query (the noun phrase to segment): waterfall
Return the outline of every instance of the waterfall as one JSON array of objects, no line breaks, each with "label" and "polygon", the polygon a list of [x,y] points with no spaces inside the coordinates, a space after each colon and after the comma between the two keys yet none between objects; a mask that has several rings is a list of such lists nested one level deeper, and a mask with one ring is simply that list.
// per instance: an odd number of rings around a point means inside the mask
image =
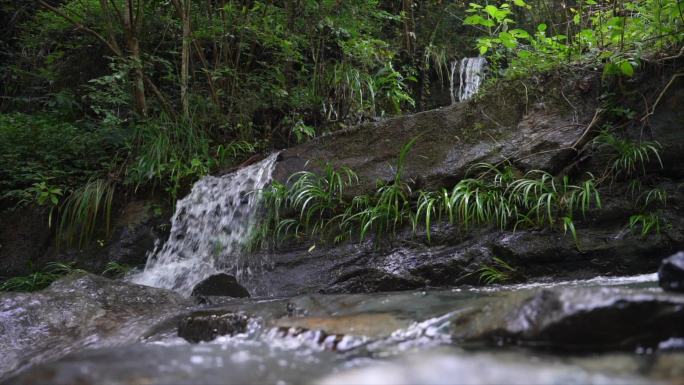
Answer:
[{"label": "waterfall", "polygon": [[177,202],[169,238],[162,248],[151,253],[144,270],[130,279],[134,282],[145,285],[171,289],[188,296],[196,284],[213,274],[224,271],[235,274],[238,279],[246,277],[250,270],[250,265],[242,257],[241,253],[250,236],[258,216],[261,191],[270,181],[277,157],[277,153],[259,162],[220,177],[207,176],[196,182],[189,195]]},{"label": "waterfall", "polygon": [[478,91],[484,79],[487,62],[483,57],[474,57],[470,58],[463,58],[460,62],[458,79],[459,83],[458,94],[456,94],[455,85],[455,72],[457,65],[456,61],[452,62],[450,75],[451,81],[451,85],[450,89],[451,93],[452,103],[456,102],[456,96],[458,96],[458,101],[465,101],[473,97]]}]

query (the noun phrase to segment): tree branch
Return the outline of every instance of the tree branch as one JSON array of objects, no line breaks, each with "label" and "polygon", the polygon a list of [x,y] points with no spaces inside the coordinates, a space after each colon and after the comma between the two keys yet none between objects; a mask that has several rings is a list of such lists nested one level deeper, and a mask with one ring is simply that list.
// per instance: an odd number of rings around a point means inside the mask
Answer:
[{"label": "tree branch", "polygon": [[83,25],[77,20],[72,17],[65,12],[58,8],[52,6],[48,4],[43,0],[39,0],[39,4],[50,11],[59,16],[70,22],[73,26],[90,34],[99,40],[107,46],[115,55],[119,56],[123,56],[121,50],[114,44],[108,40],[96,31]]}]

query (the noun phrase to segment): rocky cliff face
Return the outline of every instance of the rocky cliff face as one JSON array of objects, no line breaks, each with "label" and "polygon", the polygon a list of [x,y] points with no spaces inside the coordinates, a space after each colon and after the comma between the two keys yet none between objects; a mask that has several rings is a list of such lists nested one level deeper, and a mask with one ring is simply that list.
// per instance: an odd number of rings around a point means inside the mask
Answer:
[{"label": "rocky cliff face", "polygon": [[[655,271],[661,259],[684,246],[684,197],[681,190],[684,137],[684,111],[677,106],[684,105],[684,80],[674,82],[650,115],[640,106],[630,106],[627,98],[617,98],[619,108],[634,109],[634,118],[618,118],[613,111],[606,111],[600,77],[590,74],[583,76],[505,82],[472,102],[349,129],[283,151],[276,168],[275,178],[284,181],[296,171],[316,170],[324,163],[347,166],[358,173],[361,183],[350,195],[373,191],[377,180],[388,181],[394,177],[397,154],[406,141],[419,136],[407,159],[405,174],[413,187],[427,190],[451,186],[466,175],[473,165],[483,162],[495,164],[508,162],[521,173],[535,169],[578,176],[586,172],[603,175],[610,155],[590,142],[605,125],[621,126],[622,134],[633,139],[659,141],[663,168],[654,161],[638,178],[668,193],[668,202],[660,213],[661,229],[643,236],[628,229],[629,216],[641,213],[634,196],[629,195],[629,180],[616,180],[601,187],[604,207],[577,221],[578,241],[558,230],[516,230],[481,229],[465,234],[450,226],[437,226],[429,243],[424,234],[411,235],[408,231],[391,242],[373,242],[310,250],[311,244],[291,245],[269,254],[274,266],[253,277],[262,294],[290,294],[314,291],[331,292],[370,292],[478,282],[477,271],[496,257],[506,260],[517,269],[513,279],[547,276],[581,277],[602,274],[624,274]],[[651,100],[656,98],[672,75],[651,71],[616,87],[626,94],[641,93]]]}]

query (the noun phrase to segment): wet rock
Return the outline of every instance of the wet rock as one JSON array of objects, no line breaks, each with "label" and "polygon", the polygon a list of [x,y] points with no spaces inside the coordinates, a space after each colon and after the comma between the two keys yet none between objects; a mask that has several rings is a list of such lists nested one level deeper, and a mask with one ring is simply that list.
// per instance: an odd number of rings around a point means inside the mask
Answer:
[{"label": "wet rock", "polygon": [[[483,112],[488,107],[462,104],[386,120],[334,133],[288,149],[282,152],[274,172],[274,178],[283,182],[293,173],[306,169],[312,169],[326,162],[347,166],[359,174],[361,186],[350,193],[363,193],[375,189],[376,180],[392,180],[395,172],[393,167],[400,149],[413,138],[420,135],[406,161],[404,174],[407,180],[413,180],[423,188],[433,189],[448,185],[464,177],[473,165],[480,162],[495,163],[508,159],[520,159],[520,164],[528,169],[558,170],[572,153],[565,150],[581,137],[583,128],[574,123],[572,114],[564,113],[551,109],[526,112],[524,99],[508,99],[506,110],[499,104]],[[583,111],[585,120],[592,118],[588,111]]]},{"label": "wet rock", "polygon": [[201,311],[193,313],[180,321],[178,328],[178,336],[183,338],[188,341],[194,343],[205,341],[211,341],[219,336],[228,335],[233,335],[245,332],[247,328],[248,317],[243,314],[228,312]]},{"label": "wet rock", "polygon": [[108,346],[136,341],[145,336],[153,326],[181,312],[191,302],[170,291],[131,284],[93,275],[86,274],[70,276],[55,282],[48,289],[34,293],[9,293],[0,295],[0,354],[4,357],[0,361],[0,376],[14,370],[18,370],[35,363],[57,358],[72,352],[91,347]]},{"label": "wet rock", "polygon": [[90,243],[79,246],[67,247],[63,244],[58,248],[53,242],[47,245],[40,256],[33,260],[36,265],[40,266],[48,262],[56,261],[75,262],[77,267],[93,272],[102,272],[109,261],[133,267],[141,267],[145,265],[148,253],[153,250],[157,242],[168,238],[169,220],[172,213],[166,203],[151,200],[136,200],[128,202],[114,204],[112,215],[112,225],[107,233],[103,222],[97,222],[95,232]]},{"label": "wet rock", "polygon": [[658,272],[659,284],[664,290],[678,292],[684,292],[684,252],[680,252],[663,260]]},{"label": "wet rock", "polygon": [[196,297],[207,296],[224,296],[236,298],[241,298],[250,297],[249,293],[243,286],[239,284],[234,276],[222,273],[211,276],[198,283],[192,290],[192,296]]},{"label": "wet rock", "polygon": [[[555,277],[561,279],[573,279],[593,277],[600,275],[631,275],[656,270],[663,256],[670,255],[675,247],[684,247],[684,243],[675,240],[664,234],[644,238],[626,232],[624,222],[608,224],[597,222],[578,226],[578,242],[574,242],[571,235],[552,230],[529,230],[503,231],[496,229],[481,229],[460,237],[457,229],[447,226],[433,229],[431,244],[419,235],[413,238],[403,235],[388,246],[379,247],[371,242],[308,250],[308,245],[281,250],[277,253],[257,254],[254,258],[270,258],[271,266],[256,272],[250,279],[253,295],[297,295],[314,292],[329,293],[364,293],[462,285],[481,285],[478,272],[484,265],[493,265],[494,257],[500,258],[516,269],[515,278],[520,280],[541,277]],[[684,225],[672,221],[674,231],[684,231]]]},{"label": "wet rock", "polygon": [[541,290],[534,294],[512,293],[504,298],[495,299],[474,313],[465,314],[453,323],[454,337],[468,341],[487,341],[497,344],[509,343],[558,349],[598,350],[603,349],[623,349],[632,350],[637,348],[652,349],[657,348],[661,342],[684,336],[684,297],[649,291],[636,291],[614,288],[567,288]]},{"label": "wet rock", "polygon": [[31,273],[31,267],[42,255],[50,242],[52,232],[48,225],[47,214],[42,208],[27,207],[10,211],[2,211],[0,218],[0,277],[7,277]]}]

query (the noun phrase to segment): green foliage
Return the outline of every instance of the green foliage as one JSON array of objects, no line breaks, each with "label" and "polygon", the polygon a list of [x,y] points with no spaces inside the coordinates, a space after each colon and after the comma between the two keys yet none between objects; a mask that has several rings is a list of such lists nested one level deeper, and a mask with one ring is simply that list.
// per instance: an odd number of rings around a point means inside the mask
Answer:
[{"label": "green foliage", "polygon": [[635,142],[625,139],[619,138],[609,131],[605,130],[594,140],[600,148],[606,148],[614,154],[613,158],[609,163],[607,174],[614,178],[632,176],[639,170],[646,175],[646,167],[653,159],[657,160],[661,168],[663,167],[662,161],[659,154],[660,144],[656,142],[645,141]]},{"label": "green foliage", "polygon": [[126,169],[127,176],[126,183],[138,187],[146,184],[159,185],[175,200],[180,189],[184,186],[220,167],[225,166],[255,151],[255,146],[249,142],[241,141],[234,141],[224,145],[220,145],[213,149],[211,140],[203,130],[199,129],[191,122],[176,121],[163,116],[158,119],[145,122],[136,126],[136,133],[133,147],[137,156]]},{"label": "green foliage", "polygon": [[511,266],[507,263],[498,257],[493,257],[494,265],[485,265],[478,270],[479,275],[479,279],[481,283],[488,284],[503,283],[510,280],[511,278],[510,274],[515,272],[517,270]]},{"label": "green foliage", "polygon": [[44,269],[37,271],[25,276],[21,276],[10,278],[0,283],[0,292],[9,292],[13,291],[22,292],[30,292],[43,289],[50,285],[51,283],[64,276],[75,273],[84,273],[84,270],[75,268],[73,264],[55,262],[51,262],[46,265]]},{"label": "green foliage", "polygon": [[649,233],[654,232],[657,234],[660,234],[661,224],[662,221],[659,214],[650,212],[652,213],[643,213],[637,214],[630,216],[628,226],[631,231],[639,234],[643,237],[646,237]]},{"label": "green foliage", "polygon": [[117,262],[111,261],[107,263],[107,264],[101,274],[103,276],[113,278],[121,278],[125,276],[128,272],[132,270],[132,267],[128,265],[119,263]]},{"label": "green foliage", "polygon": [[69,187],[86,182],[89,178],[98,176],[110,167],[112,160],[111,152],[121,143],[121,135],[104,128],[85,125],[80,126],[65,122],[59,117],[48,115],[30,115],[18,114],[0,114],[0,199],[9,203],[20,204],[35,203],[41,205],[57,205],[63,195],[67,195]]},{"label": "green foliage", "polygon": [[96,231],[99,221],[104,219],[104,226],[107,236],[109,235],[112,205],[115,191],[115,185],[112,181],[97,179],[89,182],[69,195],[60,209],[60,223],[57,233],[58,247],[63,241],[68,247],[76,245],[80,247],[89,242]]},{"label": "green foliage", "polygon": [[546,172],[535,170],[518,177],[510,166],[500,168],[487,164],[476,165],[473,170],[477,177],[463,179],[452,188],[438,191],[413,191],[402,177],[407,155],[417,138],[413,138],[400,152],[394,179],[388,183],[378,183],[374,194],[353,196],[350,200],[344,196],[344,189],[358,183],[357,175],[345,168],[338,170],[327,164],[322,175],[309,172],[296,173],[286,185],[275,183],[265,192],[266,206],[269,211],[267,225],[261,228],[260,235],[274,234],[277,240],[291,235],[332,239],[336,242],[349,238],[363,239],[372,233],[378,237],[392,235],[404,225],[410,223],[415,234],[419,227],[424,227],[429,242],[433,223],[446,221],[466,231],[476,226],[496,226],[502,229],[519,227],[560,228],[577,240],[574,218],[578,215],[585,216],[588,211],[602,205],[595,178],[590,174],[577,184],[572,184],[568,177],[556,178]]},{"label": "green foliage", "polygon": [[589,209],[602,206],[594,177],[588,174],[586,179],[577,185],[571,184],[566,176],[558,180],[544,171],[534,170],[518,178],[510,167],[499,169],[489,164],[480,164],[475,167],[475,171],[479,173],[478,177],[464,179],[450,190],[444,189],[437,193],[423,193],[419,196],[414,224],[414,230],[418,222],[425,223],[428,238],[433,218],[446,218],[450,223],[458,225],[467,230],[473,226],[495,225],[501,228],[524,226],[541,227],[562,226],[565,231],[570,231],[576,240],[576,235],[573,219],[578,212],[584,216]]},{"label": "green foliage", "polygon": [[[506,1],[489,2],[485,5],[471,4],[464,24],[478,28],[484,36],[478,37],[476,45],[481,55],[488,55],[495,68],[504,63],[508,66],[501,71],[506,77],[518,77],[537,71],[542,71],[568,63],[587,62],[596,64],[605,63],[603,70],[604,77],[613,76],[632,77],[640,64],[640,57],[661,50],[675,47],[684,41],[684,21],[681,0],[629,0],[612,3],[592,0],[580,0],[571,5],[558,6],[554,4],[547,5],[549,24],[542,22],[526,30],[522,28],[508,29],[519,19],[523,20],[529,15],[538,20],[542,10],[532,8],[521,1],[516,3],[517,8]],[[562,20],[557,20],[553,28],[548,27],[553,18],[553,7],[562,15]],[[559,25],[563,26],[563,33],[556,33]]]},{"label": "green foliage", "polygon": [[470,8],[466,11],[471,15],[464,20],[464,24],[482,28],[486,32],[486,36],[477,39],[477,47],[481,56],[491,51],[496,51],[498,47],[503,47],[507,49],[515,49],[519,43],[519,39],[529,39],[530,35],[525,31],[521,29],[509,29],[510,25],[514,24],[512,5],[519,7],[529,7],[523,0],[505,2],[498,6],[495,4],[488,4],[484,6],[474,3],[469,4]]}]

